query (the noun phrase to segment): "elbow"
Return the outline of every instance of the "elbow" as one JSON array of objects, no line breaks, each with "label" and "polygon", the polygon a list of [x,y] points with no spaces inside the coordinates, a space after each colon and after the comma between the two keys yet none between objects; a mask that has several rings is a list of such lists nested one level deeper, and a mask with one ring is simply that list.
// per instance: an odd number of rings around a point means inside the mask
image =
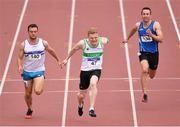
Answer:
[{"label": "elbow", "polygon": [[159,43],[162,43],[163,42],[163,38],[160,38],[159,41]]}]

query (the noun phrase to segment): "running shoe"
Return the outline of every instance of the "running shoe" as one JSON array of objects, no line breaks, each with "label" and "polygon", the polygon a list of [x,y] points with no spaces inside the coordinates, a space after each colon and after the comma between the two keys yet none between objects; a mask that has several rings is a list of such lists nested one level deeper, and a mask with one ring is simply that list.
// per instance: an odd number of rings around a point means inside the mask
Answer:
[{"label": "running shoe", "polygon": [[26,119],[31,119],[32,118],[32,114],[33,112],[29,107],[28,110],[25,116]]},{"label": "running shoe", "polygon": [[96,114],[94,110],[90,110],[89,112],[89,116],[94,117],[96,117]]},{"label": "running shoe", "polygon": [[148,98],[147,94],[144,94],[143,97],[142,102],[147,103],[148,102]]},{"label": "running shoe", "polygon": [[78,106],[78,112],[79,116],[82,116],[83,114],[83,108],[84,102],[82,100],[82,106],[80,106],[82,107]]}]

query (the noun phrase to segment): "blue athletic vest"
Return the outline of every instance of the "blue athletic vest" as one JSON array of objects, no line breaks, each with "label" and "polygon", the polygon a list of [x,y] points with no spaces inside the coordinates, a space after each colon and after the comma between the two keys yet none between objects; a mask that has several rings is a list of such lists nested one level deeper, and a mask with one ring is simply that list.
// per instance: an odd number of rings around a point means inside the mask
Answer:
[{"label": "blue athletic vest", "polygon": [[139,38],[139,51],[142,52],[149,52],[153,53],[158,52],[158,42],[154,40],[149,36],[147,35],[146,30],[149,29],[150,29],[153,34],[157,35],[155,31],[153,30],[153,26],[155,22],[156,21],[152,21],[150,25],[149,24],[148,28],[144,28],[143,25],[143,23],[141,22],[138,30]]}]

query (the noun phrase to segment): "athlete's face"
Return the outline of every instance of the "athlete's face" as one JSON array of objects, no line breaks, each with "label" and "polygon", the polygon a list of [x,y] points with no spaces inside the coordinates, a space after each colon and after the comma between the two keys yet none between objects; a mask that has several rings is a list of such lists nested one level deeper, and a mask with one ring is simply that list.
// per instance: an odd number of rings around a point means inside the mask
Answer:
[{"label": "athlete's face", "polygon": [[28,32],[29,36],[30,39],[35,40],[37,38],[38,28],[34,27],[30,27]]},{"label": "athlete's face", "polygon": [[95,34],[89,34],[88,37],[89,41],[91,45],[96,46],[98,41],[98,37],[99,37],[98,33],[93,33]]},{"label": "athlete's face", "polygon": [[145,10],[147,9],[143,10],[141,16],[142,14],[142,18],[143,22],[149,22],[151,18],[151,14],[150,10]]}]

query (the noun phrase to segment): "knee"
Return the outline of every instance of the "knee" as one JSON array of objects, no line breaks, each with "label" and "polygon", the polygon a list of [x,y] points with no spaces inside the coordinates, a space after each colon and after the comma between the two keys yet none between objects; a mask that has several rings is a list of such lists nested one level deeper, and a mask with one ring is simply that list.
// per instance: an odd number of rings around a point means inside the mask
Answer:
[{"label": "knee", "polygon": [[38,95],[39,95],[44,91],[42,90],[35,90],[35,94]]},{"label": "knee", "polygon": [[96,83],[92,83],[90,86],[90,89],[93,90],[97,90],[97,88]]},{"label": "knee", "polygon": [[25,95],[26,100],[27,99],[31,98],[32,94],[31,92],[26,92]]},{"label": "knee", "polygon": [[148,70],[144,69],[142,71],[143,76],[144,75],[148,75]]},{"label": "knee", "polygon": [[77,95],[79,99],[83,99],[85,96],[84,94],[80,93],[77,94]]},{"label": "knee", "polygon": [[150,74],[149,76],[152,80],[155,76],[155,74]]}]

